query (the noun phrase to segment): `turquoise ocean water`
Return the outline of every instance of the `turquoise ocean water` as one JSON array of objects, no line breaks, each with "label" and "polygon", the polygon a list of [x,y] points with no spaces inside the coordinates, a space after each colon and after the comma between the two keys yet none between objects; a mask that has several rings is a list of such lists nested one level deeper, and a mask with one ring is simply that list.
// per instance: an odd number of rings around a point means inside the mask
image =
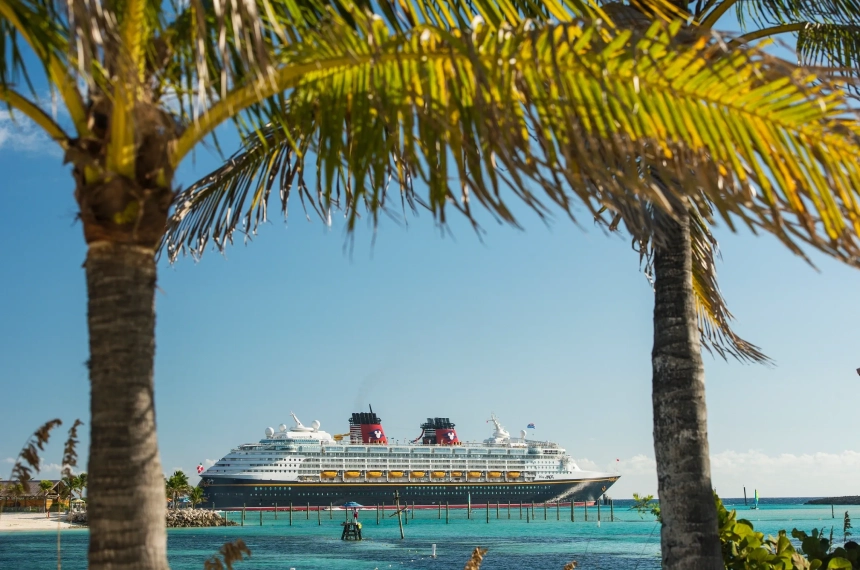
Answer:
[{"label": "turquoise ocean water", "polygon": [[[262,527],[258,513],[247,512],[245,526],[198,529],[170,529],[167,537],[171,570],[201,570],[205,559],[227,541],[243,538],[252,551],[251,558],[239,564],[236,570],[306,570],[461,569],[475,546],[489,548],[482,570],[560,570],[569,560],[576,560],[580,569],[652,570],[659,568],[659,527],[649,514],[643,518],[628,510],[630,501],[615,501],[615,522],[610,522],[609,507],[601,508],[601,521],[598,526],[596,508],[590,507],[588,523],[580,506],[575,511],[576,522],[570,522],[570,509],[561,508],[558,521],[555,506],[548,507],[545,521],[543,506],[535,507],[535,519],[527,523],[525,510],[521,521],[517,507],[512,508],[510,521],[505,504],[501,506],[497,520],[495,504],[491,506],[489,524],[486,520],[486,509],[473,505],[473,517],[469,521],[464,510],[451,510],[450,523],[446,525],[444,507],[439,520],[437,509],[417,510],[404,527],[405,539],[401,541],[396,518],[385,517],[377,527],[375,511],[361,511],[364,541],[346,542],[339,540],[344,511],[323,512],[320,525],[314,510],[307,519],[304,512],[294,513],[291,527],[286,513],[279,513],[277,522],[272,513],[265,513]],[[832,518],[830,506],[802,506],[806,499],[763,499],[759,510],[744,508],[743,499],[730,499],[725,502],[764,533],[774,534],[780,529],[834,528],[834,538],[841,543],[842,518],[846,509],[854,520],[860,522],[860,507],[835,507],[836,518]],[[57,532],[6,532],[0,534],[0,570],[57,569]],[[62,532],[62,570],[82,570],[86,569],[87,531]],[[430,557],[432,543],[437,545],[437,558]],[[230,513],[231,520],[239,521],[239,513]]]}]

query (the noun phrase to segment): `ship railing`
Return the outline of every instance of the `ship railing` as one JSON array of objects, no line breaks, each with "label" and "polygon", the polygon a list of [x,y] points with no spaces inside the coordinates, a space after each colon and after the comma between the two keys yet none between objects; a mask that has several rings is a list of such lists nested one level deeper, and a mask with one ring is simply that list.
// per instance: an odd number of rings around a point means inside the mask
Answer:
[{"label": "ship railing", "polygon": [[526,440],[528,447],[534,447],[550,449],[559,449],[559,445],[557,443],[541,441]]}]

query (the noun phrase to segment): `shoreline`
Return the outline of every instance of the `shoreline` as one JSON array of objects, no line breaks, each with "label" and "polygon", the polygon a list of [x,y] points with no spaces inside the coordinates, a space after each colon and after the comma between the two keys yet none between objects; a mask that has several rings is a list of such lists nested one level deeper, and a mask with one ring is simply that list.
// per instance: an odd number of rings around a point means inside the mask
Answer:
[{"label": "shoreline", "polygon": [[62,530],[77,529],[85,530],[88,527],[67,522],[65,513],[50,513],[50,518],[46,518],[45,513],[34,512],[30,513],[12,513],[4,512],[0,514],[0,532],[39,531],[56,531],[58,528]]},{"label": "shoreline", "polygon": [[839,496],[837,497],[827,497],[809,500],[804,504],[811,505],[833,505],[852,506],[860,505],[860,496]]}]

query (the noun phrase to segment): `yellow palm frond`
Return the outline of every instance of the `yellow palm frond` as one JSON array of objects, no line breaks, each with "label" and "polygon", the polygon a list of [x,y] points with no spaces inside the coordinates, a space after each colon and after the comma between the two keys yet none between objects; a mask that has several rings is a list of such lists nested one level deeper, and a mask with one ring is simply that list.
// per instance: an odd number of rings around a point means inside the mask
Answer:
[{"label": "yellow palm frond", "polygon": [[15,90],[0,86],[0,100],[6,103],[12,108],[18,111],[31,120],[46,132],[47,135],[60,145],[63,150],[68,148],[69,137],[61,127],[43,110]]},{"label": "yellow palm frond", "polygon": [[[82,97],[69,70],[66,55],[69,45],[53,3],[40,0],[0,0],[0,35],[3,39],[0,43],[0,88],[13,89],[15,76],[21,76],[30,88],[31,94],[36,97],[19,43],[19,38],[23,40],[41,63],[48,79],[51,89],[57,90],[67,109],[71,119],[80,135],[87,133],[86,114]],[[27,104],[34,104],[29,99]]]}]

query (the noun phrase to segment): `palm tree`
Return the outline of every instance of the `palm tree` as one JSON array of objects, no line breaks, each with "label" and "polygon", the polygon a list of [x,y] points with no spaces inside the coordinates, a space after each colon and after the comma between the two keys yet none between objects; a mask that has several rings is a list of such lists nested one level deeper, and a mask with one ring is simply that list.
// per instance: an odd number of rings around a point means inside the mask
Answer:
[{"label": "palm tree", "polygon": [[23,484],[19,482],[7,484],[6,490],[7,494],[14,497],[14,505],[17,509],[20,505],[20,499],[24,496],[26,492]]},{"label": "palm tree", "polygon": [[197,504],[201,503],[205,500],[204,491],[203,487],[197,486],[188,491],[188,497],[191,504],[192,510]]},{"label": "palm tree", "polygon": [[41,480],[39,484],[40,490],[44,497],[44,501],[46,517],[49,517],[48,507],[47,503],[48,495],[53,487],[53,483],[49,480]]},{"label": "palm tree", "polygon": [[[746,142],[766,127],[790,137],[809,136],[815,167],[844,169],[855,180],[854,141],[836,145],[833,122],[846,106],[824,86],[825,106],[810,79],[798,78],[780,91],[784,100],[755,105],[714,96],[712,86],[729,83],[745,94],[784,79],[786,65],[759,52],[749,52],[720,67],[707,65],[716,48],[679,38],[675,28],[657,24],[646,34],[617,33],[607,15],[575,2],[563,5],[553,0],[532,3],[528,19],[517,12],[514,0],[483,2],[425,0],[417,4],[300,1],[298,6],[273,0],[232,3],[193,0],[187,3],[97,0],[68,6],[49,0],[0,0],[0,22],[7,47],[0,51],[0,99],[43,129],[62,149],[70,165],[85,238],[92,412],[89,469],[90,568],[166,568],[166,544],[153,392],[155,256],[174,197],[173,173],[190,151],[231,118],[241,135],[246,151],[199,186],[198,201],[180,200],[173,219],[181,235],[167,246],[172,256],[186,243],[198,251],[210,240],[228,239],[243,220],[251,227],[265,218],[265,203],[276,182],[287,198],[292,185],[324,215],[343,207],[352,229],[363,202],[375,217],[386,208],[385,193],[391,184],[411,203],[427,204],[443,223],[447,204],[470,216],[475,200],[504,221],[516,222],[500,196],[507,188],[545,216],[549,209],[527,188],[536,187],[571,214],[576,199],[594,213],[603,205],[625,213],[628,224],[652,228],[642,198],[672,209],[654,183],[697,167],[704,176],[675,196],[707,196],[731,212],[770,227],[782,221],[769,194],[746,201],[748,187],[765,184],[761,166],[772,156]],[[20,91],[12,79],[41,71],[70,117],[66,126],[42,109],[34,92]],[[701,128],[728,113],[737,119],[719,141]],[[686,127],[667,136],[663,104],[677,107]],[[301,173],[308,155],[321,170],[315,197]],[[698,86],[679,93],[670,82],[682,74]],[[417,178],[428,185],[427,199],[415,196],[412,185]],[[851,242],[839,234],[835,248],[847,249]],[[25,44],[36,58],[18,57]],[[264,173],[261,185],[245,174]]]},{"label": "palm tree", "polygon": [[189,482],[187,477],[182,470],[176,470],[171,477],[166,479],[165,483],[168,496],[172,498],[173,508],[177,509],[177,499],[188,492],[190,488]]},{"label": "palm tree", "polygon": [[[711,338],[711,346],[727,343],[728,353],[742,360],[762,361],[766,358],[753,346],[739,339],[728,326],[730,317],[721,298],[713,269],[715,243],[693,209],[688,216],[666,223],[669,229],[659,242],[652,244],[651,267],[653,271],[655,296],[652,393],[655,450],[662,521],[661,542],[664,568],[723,568],[717,530],[717,514],[712,500],[703,369],[700,341],[708,341],[708,332],[722,338]],[[860,63],[860,34],[855,24],[860,14],[860,4],[812,0],[711,0],[695,3],[695,9],[688,13],[687,9],[693,2],[674,0],[674,6],[701,29],[711,29],[728,8],[735,7],[745,35],[728,44],[732,48],[726,57],[747,49],[746,42],[786,33],[796,33],[802,64],[833,65],[837,73],[856,76]],[[844,191],[844,184],[830,179],[818,191],[825,202],[813,202],[821,224],[834,236],[845,230],[845,220],[827,211],[826,202],[832,191]],[[789,192],[784,208],[795,213],[802,225],[813,223],[805,205]],[[791,154],[800,163],[804,147],[799,146]],[[795,253],[802,253],[791,239],[782,239]],[[829,253],[825,243],[818,241],[815,245]],[[749,21],[760,26],[750,30]],[[710,272],[712,277],[703,279],[702,274]],[[646,4],[658,4],[657,0],[649,0]],[[855,264],[849,256],[843,259]]]},{"label": "palm tree", "polygon": [[[856,169],[831,161],[830,147],[811,152],[806,145],[814,141],[800,132],[811,124],[833,130],[833,144],[856,144],[856,124],[845,123],[837,115],[822,116],[782,139],[766,123],[785,119],[781,103],[766,110],[778,88],[749,89],[744,72],[737,76],[721,75],[722,83],[708,83],[722,104],[751,103],[761,112],[745,127],[730,113],[701,121],[683,105],[652,105],[666,111],[656,120],[667,127],[664,133],[673,139],[701,127],[702,144],[709,147],[707,158],[698,166],[668,177],[641,163],[634,185],[650,179],[672,204],[673,216],[643,206],[642,210],[609,209],[617,216],[613,224],[624,222],[638,240],[646,243],[655,287],[653,373],[654,439],[664,523],[662,527],[663,564],[668,568],[715,568],[722,567],[710,478],[701,342],[723,355],[756,362],[768,360],[757,348],[735,335],[730,326],[731,317],[720,294],[713,266],[717,248],[707,224],[717,212],[733,227],[729,213],[739,214],[747,223],[774,233],[792,250],[799,253],[798,240],[851,263],[856,256],[857,214],[853,202],[858,182]],[[237,227],[253,232],[265,215],[267,199],[273,186],[281,193],[283,212],[299,167],[288,159],[296,144],[289,136],[305,132],[304,128],[284,129],[281,123],[271,125],[259,140],[248,136],[242,147],[223,168],[193,184],[179,200],[184,205],[172,219],[167,239],[168,250],[173,257],[184,248],[198,256],[210,239],[223,248]],[[635,32],[640,25],[653,30],[654,20],[686,19],[687,1],[639,0],[640,10],[612,2],[603,5],[611,20]],[[794,5],[808,4],[807,13],[815,12],[809,0],[760,0],[737,4],[764,13],[791,12]],[[697,3],[696,21],[710,28],[723,7],[736,0],[708,0]],[[741,42],[731,42],[732,50],[715,50],[710,54],[728,69],[754,52]],[[761,200],[770,205],[772,216],[755,218],[732,201],[732,186],[752,202]],[[828,42],[820,40],[811,49],[812,28],[796,23],[770,29],[770,34],[794,30],[807,34],[805,50],[821,59]],[[726,166],[738,148],[728,143],[739,127],[748,129],[749,147],[737,155],[746,166]],[[672,85],[693,89],[704,84],[696,77],[680,72],[668,78]],[[503,220],[516,223],[501,200],[478,200]],[[843,53],[851,35],[845,31],[830,40],[830,53]],[[702,191],[685,200],[671,198],[692,184]],[[624,160],[614,153],[594,151],[614,167]],[[434,214],[444,223],[444,204],[430,202]],[[689,42],[703,41],[692,29],[678,33]],[[781,70],[789,83],[796,70],[788,64]],[[322,200],[315,206],[327,217],[330,204]],[[375,194],[369,210],[384,202],[384,195]],[[533,206],[536,197],[524,191],[518,195]],[[726,191],[711,192],[710,184],[715,181]],[[569,213],[569,200],[554,200]],[[354,208],[347,211],[350,227],[354,220]],[[748,162],[750,151],[759,159]],[[321,140],[314,148],[328,148]]]},{"label": "palm tree", "polygon": [[83,500],[84,496],[84,492],[87,488],[88,485],[87,474],[86,472],[81,472],[77,477],[77,489],[79,497]]},{"label": "palm tree", "polygon": [[80,497],[82,492],[81,484],[81,480],[80,476],[70,474],[63,477],[62,481],[64,484],[64,491],[60,493],[62,498],[67,498],[69,509],[71,509],[71,503],[74,498],[76,491]]}]

